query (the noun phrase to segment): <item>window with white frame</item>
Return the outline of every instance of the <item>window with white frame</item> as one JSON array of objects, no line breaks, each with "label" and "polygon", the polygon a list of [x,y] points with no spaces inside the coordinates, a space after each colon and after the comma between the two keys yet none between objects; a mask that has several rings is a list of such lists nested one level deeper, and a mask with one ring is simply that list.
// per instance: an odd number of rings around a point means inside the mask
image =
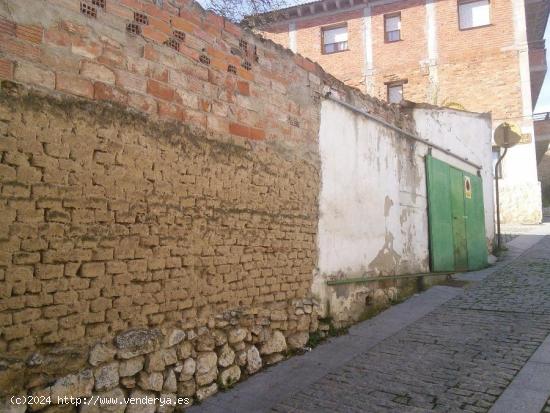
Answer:
[{"label": "window with white frame", "polygon": [[459,25],[460,29],[467,29],[489,25],[491,23],[490,18],[490,0],[459,0],[458,6],[459,20]]},{"label": "window with white frame", "polygon": [[397,83],[393,83],[387,84],[387,99],[388,103],[400,103],[403,99],[403,84],[404,83],[401,82]]},{"label": "window with white frame", "polygon": [[322,28],[323,53],[328,54],[343,51],[348,49],[348,33],[347,26],[338,26],[340,27]]},{"label": "window with white frame", "polygon": [[393,13],[395,14],[385,15],[384,17],[385,39],[386,42],[393,42],[401,40],[401,17],[400,13]]}]

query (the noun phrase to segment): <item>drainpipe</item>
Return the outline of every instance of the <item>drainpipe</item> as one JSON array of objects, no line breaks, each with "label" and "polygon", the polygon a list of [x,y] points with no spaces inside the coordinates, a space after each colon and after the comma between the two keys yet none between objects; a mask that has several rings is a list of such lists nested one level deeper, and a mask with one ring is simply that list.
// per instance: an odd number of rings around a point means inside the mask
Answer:
[{"label": "drainpipe", "polygon": [[507,152],[508,148],[506,147],[503,153],[498,160],[495,166],[495,180],[496,200],[496,204],[497,226],[497,249],[500,250],[501,246],[501,232],[500,213],[499,190],[499,175],[498,173],[500,165]]}]

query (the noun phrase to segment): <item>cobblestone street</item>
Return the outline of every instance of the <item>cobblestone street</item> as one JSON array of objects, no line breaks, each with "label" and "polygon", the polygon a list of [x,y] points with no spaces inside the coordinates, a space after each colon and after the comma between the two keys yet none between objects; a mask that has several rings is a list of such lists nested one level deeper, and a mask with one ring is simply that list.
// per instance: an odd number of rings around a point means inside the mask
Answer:
[{"label": "cobblestone street", "polygon": [[[297,391],[289,397],[279,400],[267,409],[260,403],[257,411],[296,412],[419,412],[427,411],[448,412],[456,411],[488,412],[550,332],[550,237],[547,236],[516,259],[494,271],[480,282],[471,284],[452,298],[425,315],[342,364]],[[206,402],[203,411],[215,411],[214,404]],[[547,403],[544,412],[550,412],[550,407]]]}]

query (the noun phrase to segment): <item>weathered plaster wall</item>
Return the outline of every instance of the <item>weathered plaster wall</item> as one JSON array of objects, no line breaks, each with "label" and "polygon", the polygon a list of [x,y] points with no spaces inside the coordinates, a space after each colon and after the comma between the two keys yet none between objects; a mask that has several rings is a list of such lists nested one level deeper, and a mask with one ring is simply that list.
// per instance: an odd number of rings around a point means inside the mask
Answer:
[{"label": "weathered plaster wall", "polygon": [[[393,285],[389,288],[376,283],[327,286],[326,279],[345,279],[366,276],[409,274],[429,272],[428,226],[424,156],[428,153],[428,145],[417,142],[339,104],[331,101],[324,101],[321,110],[320,142],[321,170],[320,216],[318,237],[319,259],[313,290],[322,305],[322,313],[329,314],[338,321],[354,320],[358,318],[372,299],[393,299],[398,292]],[[411,111],[418,135],[482,166],[486,223],[487,245],[491,245],[494,232],[491,168],[491,116],[444,109],[435,110],[418,108]],[[470,173],[478,172],[465,163],[433,149],[434,156]]]},{"label": "weathered plaster wall", "polygon": [[[428,109],[416,108],[413,112],[417,133],[424,138],[447,149],[452,153],[461,156],[478,165],[482,166],[480,173],[483,185],[483,194],[485,209],[485,227],[488,248],[491,249],[495,231],[494,184],[492,166],[492,152],[491,139],[492,133],[490,116],[486,114],[480,114],[448,109],[426,108]],[[477,175],[477,170],[473,167],[450,156],[442,151],[434,150],[432,155],[458,168]]]}]

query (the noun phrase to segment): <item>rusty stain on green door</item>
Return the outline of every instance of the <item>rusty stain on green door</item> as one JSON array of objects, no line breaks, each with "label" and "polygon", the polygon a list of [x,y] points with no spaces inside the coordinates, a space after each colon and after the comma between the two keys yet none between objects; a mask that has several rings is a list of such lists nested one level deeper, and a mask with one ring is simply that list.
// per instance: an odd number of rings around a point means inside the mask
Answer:
[{"label": "rusty stain on green door", "polygon": [[446,163],[427,155],[426,160],[427,175],[430,252],[431,267],[433,272],[472,270],[485,267],[487,262],[487,248],[485,240],[484,208],[481,178],[453,167]]}]

